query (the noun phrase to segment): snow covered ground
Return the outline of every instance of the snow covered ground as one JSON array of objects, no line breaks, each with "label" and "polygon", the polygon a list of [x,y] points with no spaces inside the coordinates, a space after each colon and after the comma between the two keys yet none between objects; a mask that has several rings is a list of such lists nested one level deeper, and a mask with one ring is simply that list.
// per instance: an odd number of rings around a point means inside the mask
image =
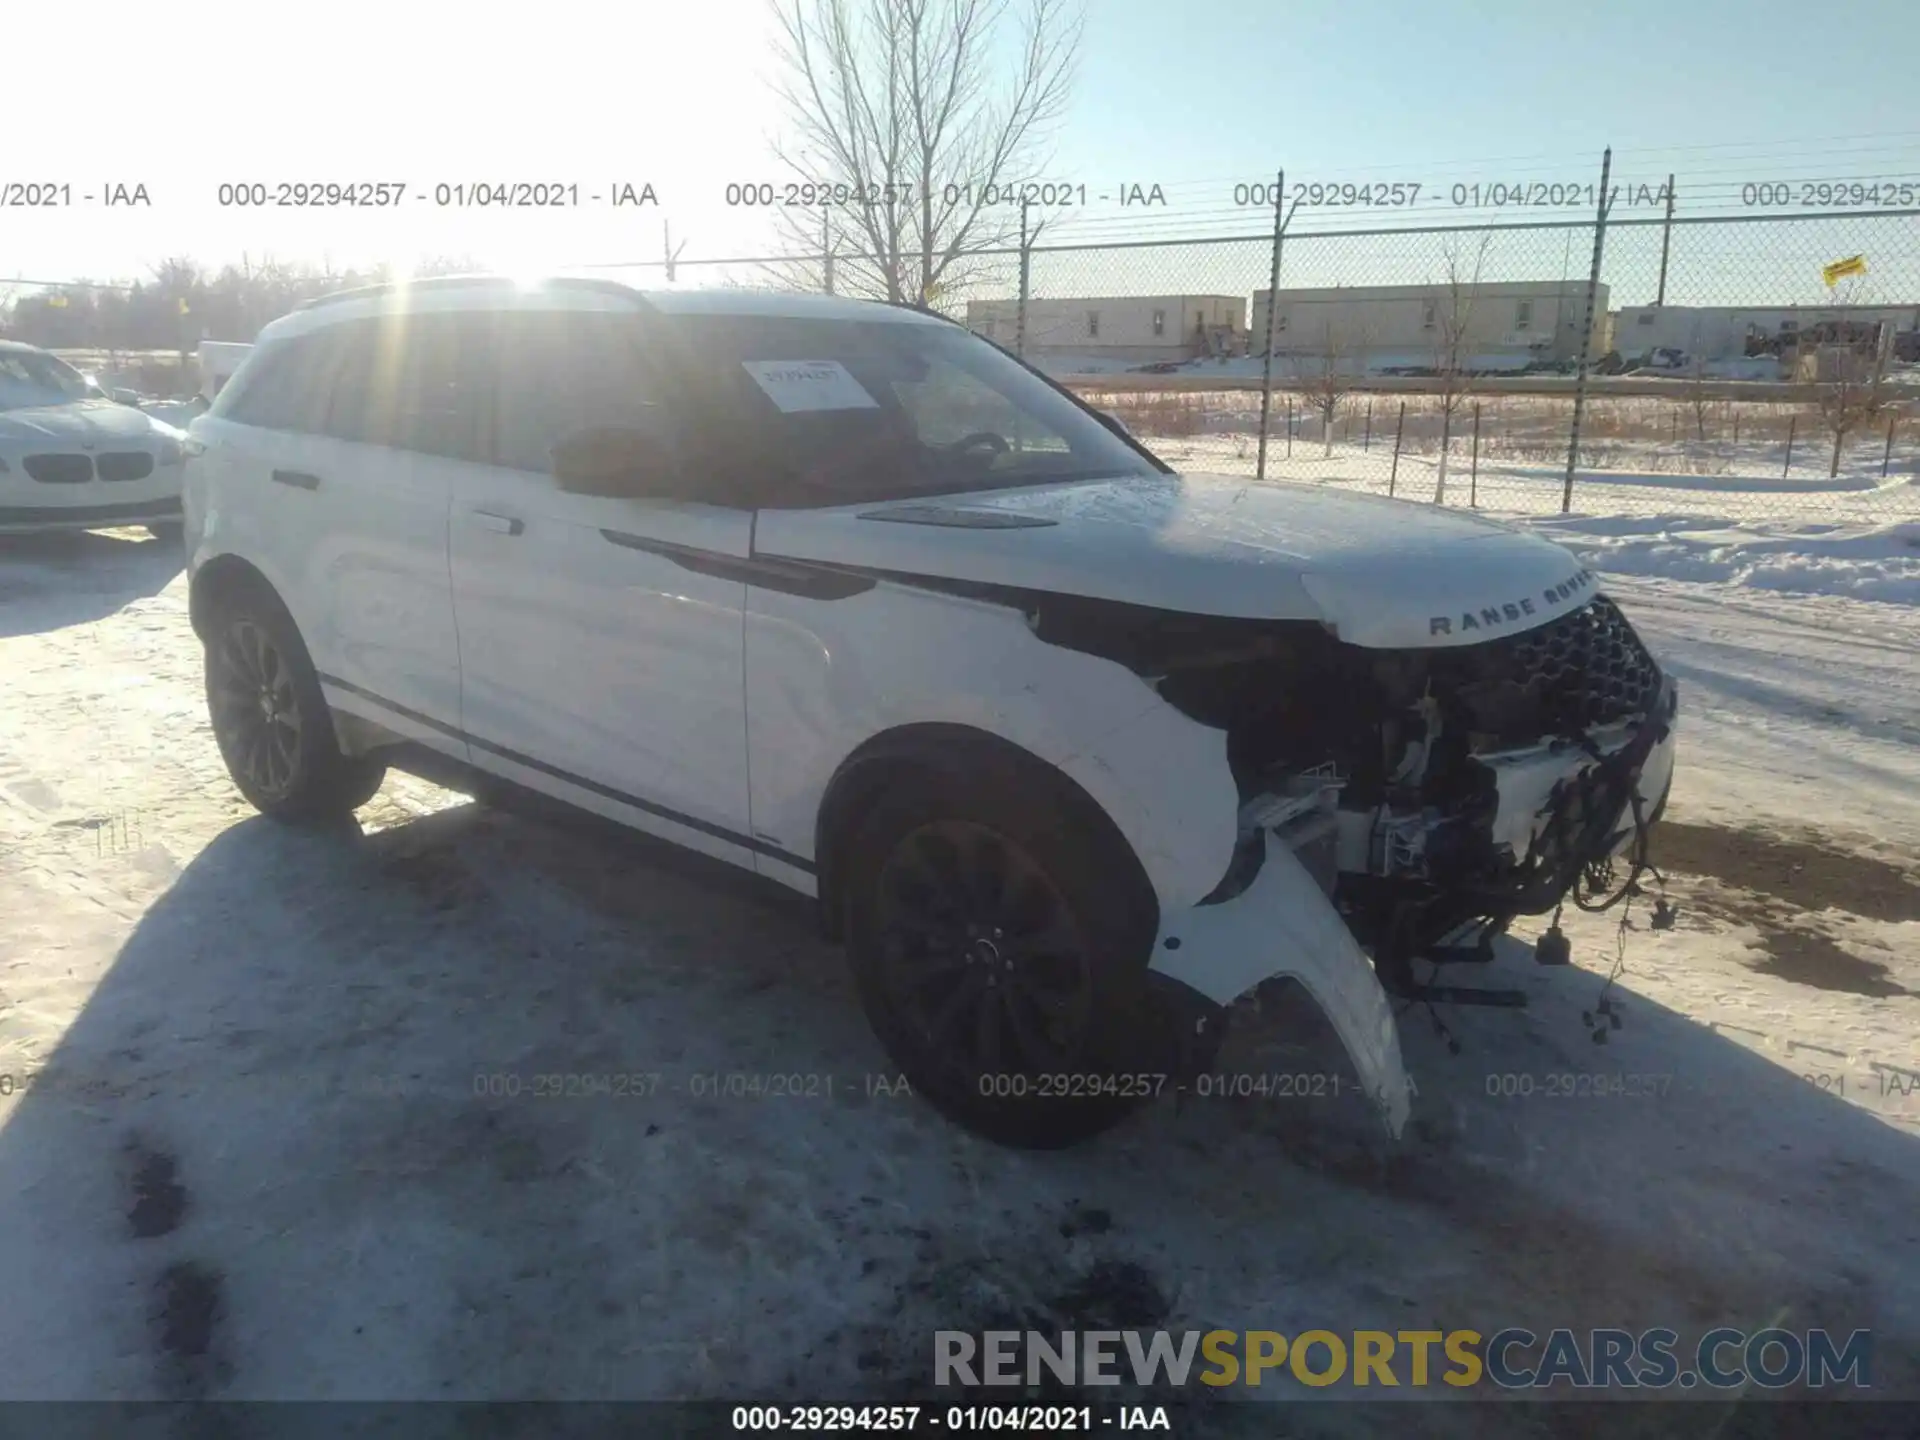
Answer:
[{"label": "snow covered ground", "polygon": [[[1402,1016],[1417,1119],[1391,1153],[1347,1100],[1168,1100],[1098,1143],[1060,1155],[1018,1155],[981,1145],[870,1078],[887,1075],[834,951],[814,938],[805,906],[678,854],[517,819],[400,775],[341,834],[294,834],[254,816],[230,788],[208,731],[177,553],[127,533],[0,547],[0,1078],[0,1330],[0,1397],[891,1397],[926,1385],[933,1331],[1016,1323],[1298,1329],[1628,1325],[1871,1328],[1878,1388],[1920,1394],[1920,632],[1911,527],[1797,532],[1648,518],[1550,521],[1554,534],[1592,558],[1683,687],[1681,771],[1658,851],[1679,923],[1656,933],[1638,908],[1611,991],[1625,1022],[1597,1046],[1586,1022],[1618,953],[1617,914],[1568,917],[1573,968],[1535,967],[1520,935],[1482,981],[1525,988],[1530,1009],[1444,1011],[1456,1055],[1420,1009]],[[1252,1074],[1317,1072],[1340,1062],[1308,1016],[1286,1005],[1249,1019],[1219,1068]],[[1558,1419],[1482,1405],[1423,1411],[1419,1434],[1590,1434],[1577,1406]],[[728,1096],[726,1076],[831,1077],[831,1097]],[[1181,1434],[1272,1434],[1274,1422],[1221,1402],[1189,1415]],[[1312,1435],[1384,1434],[1354,1408],[1331,1402],[1289,1422]],[[540,1076],[641,1076],[620,1094],[535,1096]],[[1679,1402],[1644,1434],[1704,1434],[1720,1420]],[[1567,1095],[1553,1077],[1603,1076]],[[1655,1076],[1627,1096],[1611,1076]]]},{"label": "snow covered ground", "polygon": [[[1516,517],[1543,534],[1579,552],[1607,575],[1710,583],[1806,596],[1883,601],[1920,606],[1920,518],[1883,524],[1732,522],[1694,516],[1602,516],[1576,514],[1546,518]],[[1882,612],[1870,609],[1852,623],[1868,626]]]},{"label": "snow covered ground", "polygon": [[[1783,476],[1779,452],[1753,445],[1727,456],[1694,456],[1685,446],[1594,442],[1604,462],[1585,466],[1576,476],[1573,507],[1581,513],[1632,516],[1647,520],[1683,515],[1718,522],[1728,516],[1828,524],[1920,520],[1920,490],[1915,468],[1920,461],[1905,456],[1882,477],[1880,447],[1855,446],[1835,478],[1812,461]],[[1269,435],[1266,478],[1332,484],[1415,500],[1432,500],[1439,489],[1438,446],[1425,455],[1409,448],[1393,462],[1391,425],[1365,445],[1337,439],[1329,452],[1323,441],[1299,433],[1289,448],[1283,431]],[[1475,476],[1465,444],[1457,436],[1444,491],[1449,504],[1474,503],[1488,511],[1557,516],[1564,493],[1565,460],[1516,462],[1481,455]],[[1257,434],[1156,435],[1135,430],[1154,453],[1178,468],[1250,475],[1257,471]],[[1564,435],[1555,441],[1564,458]]]}]

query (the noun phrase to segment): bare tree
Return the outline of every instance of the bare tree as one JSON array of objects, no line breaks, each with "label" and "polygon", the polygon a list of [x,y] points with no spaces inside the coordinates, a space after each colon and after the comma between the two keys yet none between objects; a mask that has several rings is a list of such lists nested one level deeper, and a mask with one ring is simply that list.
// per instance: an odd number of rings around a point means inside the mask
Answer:
[{"label": "bare tree", "polygon": [[1865,346],[1843,345],[1815,349],[1808,358],[1814,368],[1815,404],[1821,419],[1833,435],[1829,477],[1836,478],[1847,435],[1874,424],[1896,398],[1889,381],[1890,345],[1886,327],[1882,327],[1879,339]]},{"label": "bare tree", "polygon": [[[1799,350],[1796,362],[1814,386],[1816,411],[1833,436],[1829,478],[1836,478],[1846,437],[1856,430],[1872,424],[1895,401],[1888,382],[1892,356],[1890,325],[1870,323],[1864,336],[1853,323],[1842,322],[1831,327],[1816,327],[1813,346]],[[1849,307],[1860,303],[1858,279],[1853,280],[1834,298],[1837,305]],[[1823,328],[1830,329],[1831,343],[1820,343],[1830,337],[1819,332]]]},{"label": "bare tree", "polygon": [[1707,358],[1704,352],[1702,327],[1697,323],[1693,331],[1687,367],[1687,398],[1695,419],[1696,442],[1705,444],[1705,422],[1712,398],[1707,383]]},{"label": "bare tree", "polygon": [[1430,300],[1422,323],[1433,335],[1434,371],[1438,381],[1437,393],[1442,419],[1440,457],[1434,504],[1444,504],[1453,422],[1472,386],[1472,343],[1470,328],[1490,235],[1483,233],[1468,272],[1457,247],[1450,241],[1445,250],[1445,280]]},{"label": "bare tree", "polygon": [[784,247],[796,255],[832,254],[836,288],[894,302],[928,303],[957,291],[982,267],[980,251],[1005,247],[1020,231],[1019,183],[1030,180],[1068,99],[1082,27],[1078,0],[1017,0],[970,0],[771,0],[779,26],[777,87],[795,139],[774,149],[799,186],[812,186],[825,210],[780,212]]},{"label": "bare tree", "polygon": [[1351,338],[1329,322],[1324,328],[1320,343],[1310,355],[1296,358],[1293,369],[1304,393],[1307,407],[1319,413],[1322,423],[1325,455],[1330,458],[1332,453],[1334,420],[1346,398],[1356,390],[1364,372],[1365,342],[1363,338]]}]

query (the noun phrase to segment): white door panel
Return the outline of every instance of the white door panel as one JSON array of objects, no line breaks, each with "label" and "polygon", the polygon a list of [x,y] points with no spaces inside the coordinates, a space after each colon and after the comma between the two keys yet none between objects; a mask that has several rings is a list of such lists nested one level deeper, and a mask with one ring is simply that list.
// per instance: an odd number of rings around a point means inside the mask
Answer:
[{"label": "white door panel", "polygon": [[308,643],[321,673],[388,705],[458,729],[460,713],[458,654],[448,567],[448,500],[456,476],[470,468],[462,462],[400,450],[327,439],[306,439],[309,486],[283,478],[280,488],[295,489],[292,505],[311,500],[319,521],[306,553],[302,588],[316,600]]},{"label": "white door panel", "polygon": [[451,554],[463,673],[463,715],[477,764],[501,758],[549,777],[581,781],[588,792],[670,823],[675,837],[709,850],[694,835],[721,840],[723,850],[744,850],[748,824],[742,655],[744,580],[724,571],[747,555],[752,517],[711,507],[601,499],[560,493],[551,478],[502,468],[474,478],[452,507]]}]

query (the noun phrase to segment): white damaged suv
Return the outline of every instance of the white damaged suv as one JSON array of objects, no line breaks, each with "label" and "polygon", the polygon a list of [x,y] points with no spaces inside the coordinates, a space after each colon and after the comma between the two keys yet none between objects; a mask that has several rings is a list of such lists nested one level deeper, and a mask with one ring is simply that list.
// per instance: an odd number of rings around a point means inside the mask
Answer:
[{"label": "white damaged suv", "polygon": [[295,820],[341,814],[369,799],[388,765],[468,778],[478,794],[533,792],[701,851],[816,897],[824,928],[847,943],[863,1001],[883,1046],[920,1092],[956,1121],[1007,1144],[1061,1145],[1095,1133],[1208,1059],[1233,1001],[1271,980],[1296,980],[1317,1000],[1394,1135],[1410,1107],[1390,997],[1472,998],[1416,979],[1412,966],[1598,883],[1617,858],[1641,858],[1671,779],[1675,690],[1589,571],[1552,543],[1457,512],[1308,486],[1172,473],[1113,422],[964,327],[914,310],[817,296],[641,292],[605,281],[457,278],[329,296],[275,322],[192,434],[185,495],[193,625],[205,645],[208,704],[234,782],[262,812]]}]

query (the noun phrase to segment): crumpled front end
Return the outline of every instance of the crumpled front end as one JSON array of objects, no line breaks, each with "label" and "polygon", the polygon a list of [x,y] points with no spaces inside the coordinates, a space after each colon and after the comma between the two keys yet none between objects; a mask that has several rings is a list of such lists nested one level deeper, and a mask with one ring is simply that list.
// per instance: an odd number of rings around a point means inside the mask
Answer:
[{"label": "crumpled front end", "polygon": [[1412,965],[1476,932],[1486,942],[1517,915],[1547,913],[1576,889],[1615,885],[1614,866],[1639,862],[1672,780],[1677,693],[1611,600],[1599,598],[1547,624],[1480,645],[1442,649],[1365,649],[1307,633],[1290,633],[1229,663],[1167,675],[1162,696],[1224,727],[1243,798],[1236,860],[1214,893],[1192,909],[1165,917],[1152,968],[1224,1006],[1274,975],[1295,978],[1320,1002],[1391,1133],[1398,1134],[1407,1114],[1406,1081],[1389,1001],[1394,995],[1455,1002],[1524,1003],[1520,995],[1417,982]]}]

